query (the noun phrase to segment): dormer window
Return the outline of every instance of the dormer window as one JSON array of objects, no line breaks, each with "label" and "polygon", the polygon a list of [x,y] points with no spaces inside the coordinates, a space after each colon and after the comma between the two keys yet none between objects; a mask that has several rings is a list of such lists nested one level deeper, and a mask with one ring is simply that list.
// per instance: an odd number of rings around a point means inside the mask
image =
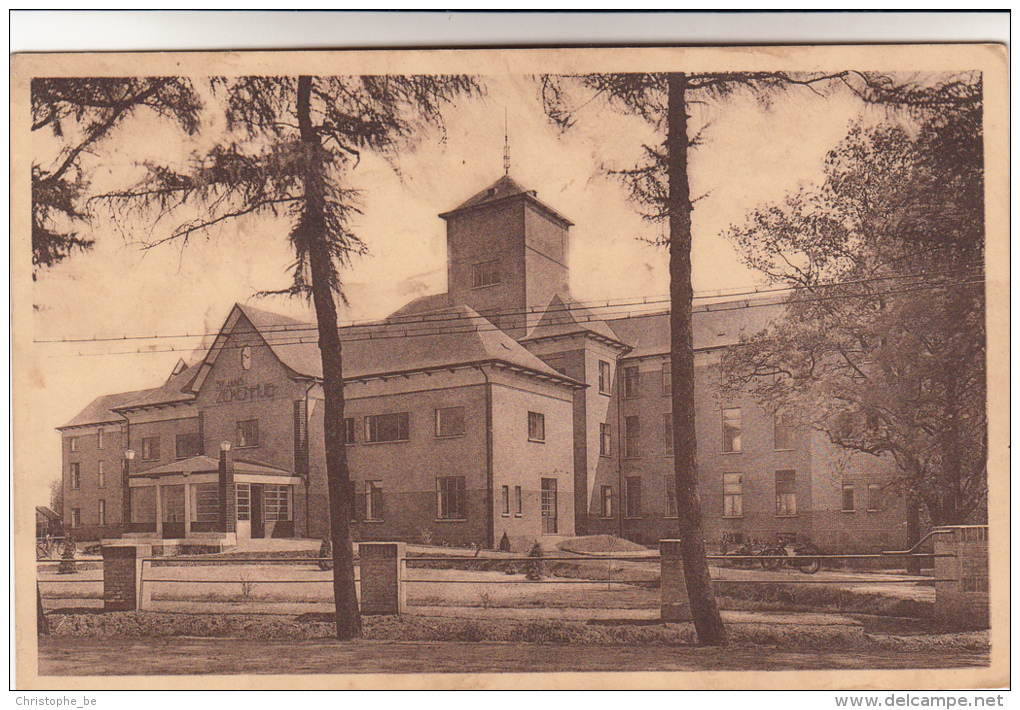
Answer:
[{"label": "dormer window", "polygon": [[500,279],[499,260],[491,260],[474,264],[472,265],[472,280],[473,288],[480,288],[495,285],[500,283]]}]

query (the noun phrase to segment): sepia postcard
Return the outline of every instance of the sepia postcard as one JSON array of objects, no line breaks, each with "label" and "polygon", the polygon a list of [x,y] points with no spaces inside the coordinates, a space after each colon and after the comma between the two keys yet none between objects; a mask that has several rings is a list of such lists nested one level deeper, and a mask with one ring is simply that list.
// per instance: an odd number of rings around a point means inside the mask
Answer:
[{"label": "sepia postcard", "polygon": [[983,689],[1009,685],[1008,121],[1006,49],[1000,45],[915,45],[14,55],[11,64],[11,285],[17,687],[24,689],[334,688]]}]

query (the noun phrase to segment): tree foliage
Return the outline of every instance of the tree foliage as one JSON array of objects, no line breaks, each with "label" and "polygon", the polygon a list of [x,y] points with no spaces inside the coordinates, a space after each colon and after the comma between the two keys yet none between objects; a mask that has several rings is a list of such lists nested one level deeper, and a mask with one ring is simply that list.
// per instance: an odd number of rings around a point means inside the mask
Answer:
[{"label": "tree foliage", "polygon": [[128,189],[103,195],[102,202],[121,214],[134,214],[150,223],[171,222],[170,234],[147,242],[149,248],[173,241],[185,246],[192,236],[234,219],[282,218],[294,256],[291,285],[282,293],[310,298],[315,308],[323,369],[324,429],[338,639],[352,638],[361,634],[349,521],[353,504],[343,429],[344,407],[342,346],[338,332],[335,294],[343,298],[341,273],[366,248],[354,229],[353,218],[359,211],[355,171],[365,150],[393,161],[403,151],[411,149],[424,130],[443,127],[443,108],[459,97],[481,92],[477,81],[467,76],[388,75],[384,76],[263,77],[257,76],[213,80],[213,87],[224,109],[226,131],[206,153],[194,156],[192,168],[185,170],[150,164],[143,179]]},{"label": "tree foliage", "polygon": [[[847,91],[865,101],[884,102],[912,97],[917,85],[878,74],[849,70],[832,73],[750,72],[666,73],[610,73],[540,77],[542,98],[549,118],[563,130],[572,127],[586,107],[598,100],[610,108],[641,119],[652,128],[659,142],[642,145],[642,156],[636,165],[610,171],[628,187],[635,205],[645,219],[667,225],[660,243],[670,248],[671,356],[675,480],[686,581],[699,642],[712,645],[725,644],[725,634],[712,591],[705,553],[700,503],[697,492],[696,434],[693,403],[694,362],[691,317],[693,292],[691,282],[692,202],[688,172],[688,152],[701,144],[713,110],[720,110],[738,94],[750,95],[765,109],[779,93],[798,88],[822,95],[839,90]],[[689,128],[691,106],[701,107],[702,125],[692,132]],[[583,102],[575,99],[579,89],[587,94]]]},{"label": "tree foliage", "polygon": [[916,121],[890,121],[876,127],[854,126],[844,142],[828,155],[823,185],[791,194],[781,203],[758,208],[729,233],[748,263],[777,283],[793,287],[783,317],[763,332],[728,352],[722,362],[724,387],[749,390],[772,406],[790,405],[839,447],[894,459],[901,474],[895,486],[922,501],[933,524],[961,524],[983,515],[987,484],[985,308],[983,287],[984,217],[981,87],[978,78],[948,80],[932,91],[936,104],[920,104],[925,92],[908,93]]},{"label": "tree foliage", "polygon": [[93,247],[94,239],[82,223],[89,216],[85,202],[89,195],[90,172],[87,159],[126,119],[146,111],[173,122],[190,135],[198,131],[201,103],[189,80],[171,77],[141,78],[41,78],[33,80],[31,86],[32,131],[41,136],[48,135],[55,147],[54,153],[44,160],[38,153],[32,167],[32,242],[33,264],[36,270],[57,264],[76,250],[84,251]]}]

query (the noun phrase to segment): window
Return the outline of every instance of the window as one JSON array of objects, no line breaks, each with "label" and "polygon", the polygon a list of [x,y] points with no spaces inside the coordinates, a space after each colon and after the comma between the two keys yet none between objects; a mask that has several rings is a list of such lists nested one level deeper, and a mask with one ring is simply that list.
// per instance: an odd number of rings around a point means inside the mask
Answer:
[{"label": "window", "polygon": [[344,443],[347,445],[352,445],[356,443],[356,427],[354,418],[344,418]]},{"label": "window", "polygon": [[500,280],[499,260],[490,260],[472,265],[472,282],[473,288],[479,288],[499,284]]},{"label": "window", "polygon": [[736,518],[743,517],[742,504],[742,474],[738,473],[723,473],[723,500],[724,504],[723,517],[728,518]]},{"label": "window", "polygon": [[542,534],[557,534],[558,530],[557,501],[557,480],[553,478],[541,478],[541,502]]},{"label": "window", "polygon": [[202,444],[200,435],[196,432],[191,433],[175,435],[175,455],[177,459],[181,459],[190,458],[202,454]]},{"label": "window", "polygon": [[73,528],[81,528],[81,512],[80,508],[71,508],[70,527]]},{"label": "window", "polygon": [[777,450],[792,450],[794,447],[794,433],[790,415],[786,411],[778,410],[774,416],[774,448]]},{"label": "window", "polygon": [[236,513],[238,521],[246,521],[250,520],[250,484],[244,483],[238,483],[236,486]]},{"label": "window", "polygon": [[437,498],[438,518],[443,519],[466,519],[465,480],[464,476],[437,477]]},{"label": "window", "polygon": [[613,500],[613,489],[611,485],[601,485],[600,502],[600,516],[603,518],[610,518],[614,515]]},{"label": "window", "polygon": [[79,489],[81,486],[80,463],[76,462],[70,463],[70,489]]},{"label": "window", "polygon": [[854,487],[852,483],[850,484],[843,484],[842,489],[842,512],[855,512]]},{"label": "window", "polygon": [[640,476],[629,476],[625,478],[626,494],[626,514],[628,518],[636,518],[641,516],[641,480]]},{"label": "window", "polygon": [[640,456],[640,449],[639,445],[640,437],[640,423],[638,415],[626,416],[624,422],[625,427],[624,438],[624,458],[634,458]]},{"label": "window", "polygon": [[518,485],[514,487],[515,505],[515,517],[521,517],[523,513],[523,504],[522,487]]},{"label": "window", "polygon": [[465,408],[461,406],[455,407],[441,408],[435,410],[435,433],[436,437],[456,437],[465,435]]},{"label": "window", "polygon": [[103,499],[98,499],[98,523],[100,526],[104,526],[107,524],[106,515],[106,501]]},{"label": "window", "polygon": [[68,438],[69,451],[73,452],[77,452],[79,449],[79,441],[77,436]]},{"label": "window", "polygon": [[612,452],[612,431],[611,424],[607,423],[600,423],[600,455],[605,456],[610,456]]},{"label": "window", "polygon": [[671,363],[667,361],[662,364],[662,396],[671,396]]},{"label": "window", "polygon": [[636,367],[626,367],[623,372],[624,398],[635,398],[640,396],[639,387],[639,369]]},{"label": "window", "polygon": [[99,461],[97,467],[98,488],[105,488],[105,461]]},{"label": "window", "polygon": [[741,428],[741,408],[727,408],[722,410],[722,451],[725,453],[738,453],[742,451]]},{"label": "window", "polygon": [[665,500],[665,517],[670,518],[678,518],[676,487],[676,480],[674,474],[667,474],[665,477],[664,486],[666,495]]},{"label": "window", "polygon": [[104,449],[104,430],[101,428],[97,430],[97,448],[101,450]]},{"label": "window", "polygon": [[663,414],[664,451],[666,456],[672,456],[674,452],[673,449],[673,420],[671,411]]},{"label": "window", "polygon": [[535,412],[528,412],[528,441],[545,442],[545,423],[544,414]]},{"label": "window", "polygon": [[503,517],[509,517],[510,513],[510,489],[509,485],[503,485],[501,488],[501,507]]},{"label": "window", "polygon": [[160,442],[159,437],[148,437],[141,440],[141,459],[147,461],[158,460],[160,457]]},{"label": "window", "polygon": [[366,481],[365,486],[366,508],[365,519],[370,521],[383,520],[383,489],[381,481]]},{"label": "window", "polygon": [[365,416],[365,443],[373,443],[404,441],[409,441],[409,416],[407,412]]},{"label": "window", "polygon": [[267,522],[272,521],[284,521],[291,520],[291,486],[287,485],[273,485],[267,484],[264,488],[264,501],[265,519]]},{"label": "window", "polygon": [[599,363],[599,392],[607,395],[611,393],[611,366],[609,362],[600,360]]},{"label": "window", "polygon": [[795,476],[795,471],[791,470],[783,470],[775,472],[776,503],[776,516],[795,516],[797,513],[796,505]]},{"label": "window", "polygon": [[881,510],[881,486],[878,484],[869,484],[867,490],[867,511],[872,512]]},{"label": "window", "polygon": [[239,421],[237,424],[237,448],[250,448],[259,446],[259,421],[256,419],[251,420]]},{"label": "window", "polygon": [[[193,486],[195,501],[195,521],[203,523],[216,523],[219,519],[219,496],[218,483],[200,483]],[[245,493],[244,498],[245,509],[243,519],[241,515],[241,483],[237,488],[237,520],[249,520],[248,499],[247,495],[248,487],[244,486]]]}]

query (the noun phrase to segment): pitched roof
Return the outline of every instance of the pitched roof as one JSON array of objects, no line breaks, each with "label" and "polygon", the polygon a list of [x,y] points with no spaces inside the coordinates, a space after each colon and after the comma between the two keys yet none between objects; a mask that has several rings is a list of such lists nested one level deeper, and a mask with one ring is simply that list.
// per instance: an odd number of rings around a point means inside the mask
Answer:
[{"label": "pitched roof", "polygon": [[[462,305],[432,311],[420,318],[387,320],[372,324],[346,327],[339,329],[344,351],[344,377],[350,379],[375,375],[444,367],[477,362],[498,361],[561,380],[565,378],[469,307]],[[322,368],[317,343],[277,344],[270,342],[270,346],[282,363],[297,374],[318,378],[322,378]]]},{"label": "pitched roof", "polygon": [[[705,350],[733,345],[740,342],[742,336],[750,336],[760,331],[781,314],[783,306],[781,300],[772,298],[731,301],[697,305],[692,312],[692,329],[694,350]],[[627,357],[637,357],[668,353],[670,349],[670,334],[669,311],[612,319],[608,322],[621,339],[634,349]]]},{"label": "pitched roof", "polygon": [[118,423],[124,421],[124,417],[112,410],[116,408],[146,395],[154,391],[153,389],[147,389],[100,396],[94,400],[76,416],[58,429],[107,423]]},{"label": "pitched roof", "polygon": [[441,293],[422,296],[411,301],[389,315],[384,319],[387,321],[392,321],[410,316],[433,312],[450,307],[450,299],[448,293]]},{"label": "pitched roof", "polygon": [[185,402],[193,400],[196,395],[182,390],[194,376],[194,372],[188,368],[171,375],[165,383],[159,387],[148,390],[135,399],[123,403],[113,408],[118,410]]},{"label": "pitched roof", "polygon": [[[199,455],[190,458],[172,462],[134,474],[140,477],[147,476],[180,473],[190,473],[218,471],[219,463],[218,459],[205,455]],[[282,468],[261,463],[240,459],[234,459],[234,473],[241,473],[293,476],[293,473]]]},{"label": "pitched roof", "polygon": [[521,196],[537,207],[555,220],[562,223],[566,226],[573,226],[572,222],[560,213],[537,198],[535,191],[526,189],[506,174],[487,188],[478,193],[452,210],[439,214],[441,218],[446,219],[455,214],[502,201],[517,196]]},{"label": "pitched roof", "polygon": [[597,315],[568,296],[556,294],[544,310],[538,324],[521,341],[525,342],[565,335],[580,333],[589,333],[601,338],[624,344],[608,323]]}]

